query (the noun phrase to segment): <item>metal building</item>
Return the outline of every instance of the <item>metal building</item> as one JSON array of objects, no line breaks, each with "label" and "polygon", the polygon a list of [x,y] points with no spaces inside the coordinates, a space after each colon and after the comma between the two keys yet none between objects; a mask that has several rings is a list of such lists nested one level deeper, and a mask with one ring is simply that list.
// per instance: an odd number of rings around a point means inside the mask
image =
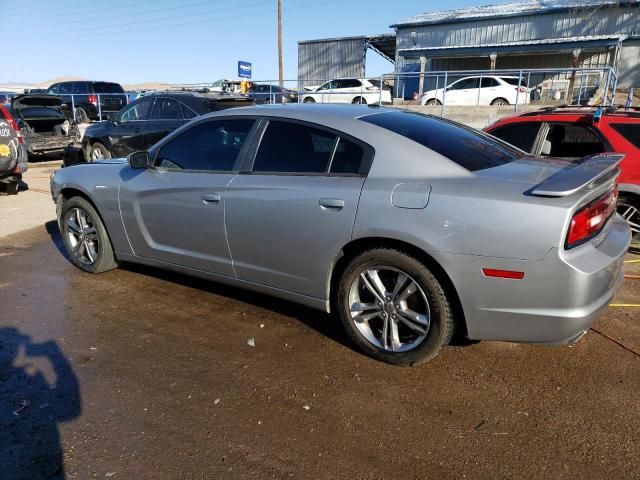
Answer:
[{"label": "metal building", "polygon": [[640,85],[640,0],[528,0],[518,2],[420,14],[390,26],[396,30],[396,71],[418,71],[590,67],[602,67],[611,66],[617,69],[619,86]]},{"label": "metal building", "polygon": [[334,78],[362,78],[366,77],[365,66],[366,52],[371,49],[393,63],[396,55],[394,34],[333,38],[303,41],[298,42],[298,77],[300,86],[315,84],[319,81]]}]

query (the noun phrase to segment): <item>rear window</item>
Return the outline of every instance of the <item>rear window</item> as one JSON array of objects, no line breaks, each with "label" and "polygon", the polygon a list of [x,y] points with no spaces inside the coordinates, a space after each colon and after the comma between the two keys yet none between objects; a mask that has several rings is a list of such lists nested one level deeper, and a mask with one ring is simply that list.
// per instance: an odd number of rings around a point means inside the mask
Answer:
[{"label": "rear window", "polygon": [[492,135],[526,152],[531,153],[541,124],[538,122],[516,122],[499,127],[489,132]]},{"label": "rear window", "polygon": [[94,89],[94,93],[124,93],[122,86],[116,83],[98,82],[93,83]]},{"label": "rear window", "polygon": [[412,112],[403,112],[397,111],[370,115],[359,118],[364,121],[382,127],[416,142],[440,154],[470,171],[477,171],[502,165],[523,157],[523,153],[501,142],[486,134],[441,118]]},{"label": "rear window", "polygon": [[640,148],[640,123],[626,123],[622,124],[611,124],[611,127],[628,141],[633,144],[636,148]]}]

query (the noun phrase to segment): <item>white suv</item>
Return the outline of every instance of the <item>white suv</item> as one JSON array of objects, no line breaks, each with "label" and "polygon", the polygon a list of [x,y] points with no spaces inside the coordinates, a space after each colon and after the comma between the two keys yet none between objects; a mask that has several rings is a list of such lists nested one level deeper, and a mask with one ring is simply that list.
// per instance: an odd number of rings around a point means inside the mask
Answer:
[{"label": "white suv", "polygon": [[381,93],[379,80],[356,79],[336,79],[327,82],[319,86],[308,86],[303,88],[312,93],[304,93],[302,97],[301,101],[307,103],[354,103],[371,104],[378,103],[382,98],[382,103],[389,104],[392,102],[390,90],[383,86]]},{"label": "white suv", "polygon": [[529,102],[529,90],[526,84],[526,80],[515,76],[481,76],[477,75],[463,78],[452,83],[446,88],[446,96],[443,88],[426,91],[420,98],[420,105],[440,105],[444,102],[448,105],[508,105],[517,103],[524,104]]}]

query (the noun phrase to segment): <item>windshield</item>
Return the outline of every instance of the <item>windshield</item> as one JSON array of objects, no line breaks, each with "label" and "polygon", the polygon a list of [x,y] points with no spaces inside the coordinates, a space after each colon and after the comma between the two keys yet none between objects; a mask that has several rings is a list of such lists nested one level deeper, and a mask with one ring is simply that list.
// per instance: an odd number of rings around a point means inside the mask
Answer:
[{"label": "windshield", "polygon": [[470,171],[475,171],[499,166],[516,160],[525,156],[526,154],[484,133],[457,123],[437,117],[406,111],[393,111],[383,113],[364,116],[360,120],[382,127],[416,142],[440,154]]}]

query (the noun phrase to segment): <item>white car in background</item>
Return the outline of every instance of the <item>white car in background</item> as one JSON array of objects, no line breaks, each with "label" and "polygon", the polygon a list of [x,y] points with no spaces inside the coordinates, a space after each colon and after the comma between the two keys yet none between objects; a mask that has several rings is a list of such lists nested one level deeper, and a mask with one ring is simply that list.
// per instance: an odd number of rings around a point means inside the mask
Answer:
[{"label": "white car in background", "polygon": [[383,104],[388,104],[392,103],[391,92],[386,86],[382,85],[382,93],[380,87],[380,80],[372,80],[351,78],[349,79],[337,79],[331,80],[319,86],[308,86],[303,89],[311,93],[303,93],[300,101],[307,103],[327,103],[378,104],[381,98]]},{"label": "white car in background", "polygon": [[516,76],[478,76],[465,77],[450,84],[446,89],[446,96],[444,89],[440,88],[424,92],[420,99],[420,105],[440,105],[446,102],[447,105],[503,105],[524,104],[529,102],[529,90],[525,79],[520,79]]}]

